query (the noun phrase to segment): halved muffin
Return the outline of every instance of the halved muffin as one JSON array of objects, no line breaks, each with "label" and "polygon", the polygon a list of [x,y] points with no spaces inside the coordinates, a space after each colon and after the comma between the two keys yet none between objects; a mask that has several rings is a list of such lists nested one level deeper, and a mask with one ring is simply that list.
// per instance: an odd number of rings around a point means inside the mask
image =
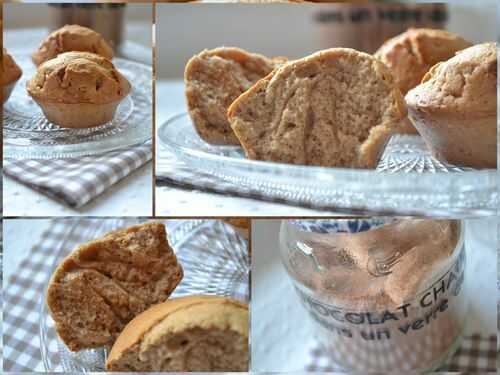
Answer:
[{"label": "halved muffin", "polygon": [[345,48],[332,48],[285,64],[262,79],[233,102],[228,111],[228,117],[233,130],[240,141],[248,158],[252,159],[302,165],[311,165],[329,167],[374,168],[386,142],[392,134],[406,131],[406,105],[389,69],[379,60],[368,54]]},{"label": "halved muffin", "polygon": [[227,144],[240,145],[229,124],[226,114],[228,108],[235,99],[260,79],[264,77],[287,59],[281,58],[268,58],[262,55],[248,52],[239,48],[229,47],[222,47],[210,50],[206,50],[192,57],[187,64],[185,70],[186,99],[189,113],[197,132],[202,139],[211,144]]}]

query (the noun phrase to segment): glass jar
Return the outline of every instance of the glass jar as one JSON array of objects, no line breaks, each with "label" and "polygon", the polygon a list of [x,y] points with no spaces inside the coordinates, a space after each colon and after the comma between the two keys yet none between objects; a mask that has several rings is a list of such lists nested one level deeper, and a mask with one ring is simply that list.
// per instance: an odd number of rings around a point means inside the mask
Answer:
[{"label": "glass jar", "polygon": [[462,222],[450,220],[432,220],[372,218],[366,219],[306,220],[286,220],[281,223],[280,244],[282,260],[303,305],[314,322],[317,338],[334,362],[351,371],[378,372],[407,371],[429,371],[439,368],[460,345],[467,311],[467,298],[463,286],[465,274],[465,254]]}]

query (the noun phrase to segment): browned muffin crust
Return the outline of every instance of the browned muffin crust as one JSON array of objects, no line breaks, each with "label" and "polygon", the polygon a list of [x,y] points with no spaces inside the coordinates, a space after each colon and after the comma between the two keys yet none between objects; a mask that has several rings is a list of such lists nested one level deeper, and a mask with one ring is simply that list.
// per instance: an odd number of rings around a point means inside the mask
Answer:
[{"label": "browned muffin crust", "polygon": [[435,156],[450,163],[478,168],[495,168],[497,164],[497,49],[495,43],[484,43],[466,49],[447,61],[435,65],[425,76],[421,84],[409,92],[405,98],[408,105],[409,116]]},{"label": "browned muffin crust", "polygon": [[238,48],[226,47],[222,47],[211,50],[206,50],[192,57],[186,66],[185,73],[186,96],[189,113],[196,129],[201,138],[209,143],[218,144],[229,144],[240,145],[231,128],[226,116],[227,109],[238,96],[248,89],[256,82],[268,74],[276,67],[283,62],[284,58],[270,59],[261,55],[248,52]]},{"label": "browned muffin crust", "polygon": [[82,52],[68,52],[61,55],[40,65],[35,75],[27,84],[28,93],[34,98],[52,102],[72,104],[83,103],[104,104],[118,101],[124,98],[130,92],[131,86],[127,80],[114,66],[108,59],[92,53]]},{"label": "browned muffin crust", "polygon": [[48,60],[54,58],[61,53],[74,51],[89,52],[97,54],[109,59],[113,59],[113,51],[109,45],[100,34],[91,29],[77,25],[66,25],[50,34],[41,44],[37,50],[33,53],[32,57],[33,61],[37,66]]},{"label": "browned muffin crust", "polygon": [[403,130],[407,113],[403,98],[388,68],[373,56],[347,48],[335,48],[318,52],[302,59],[293,61],[277,69],[240,96],[229,108],[228,115],[232,128],[242,144],[248,158],[285,163],[331,167],[375,168],[383,147],[390,135]]},{"label": "browned muffin crust", "polygon": [[249,366],[248,335],[248,306],[232,299],[216,296],[201,296],[175,298],[154,306],[138,316],[126,326],[111,350],[106,363],[107,371],[122,372],[213,372],[219,371],[234,372],[247,372]]},{"label": "browned muffin crust", "polygon": [[443,30],[423,28],[410,28],[409,30],[385,42],[374,55],[387,65],[392,71],[394,75],[398,86],[404,95],[411,89],[418,85],[430,68],[439,62],[447,60],[455,55],[456,52],[462,50],[471,46],[471,43],[457,35]]},{"label": "browned muffin crust", "polygon": [[17,81],[21,77],[22,73],[21,69],[14,60],[10,54],[8,54],[7,50],[3,47],[2,56],[2,73],[0,78],[0,82],[1,86],[6,86],[11,84]]}]

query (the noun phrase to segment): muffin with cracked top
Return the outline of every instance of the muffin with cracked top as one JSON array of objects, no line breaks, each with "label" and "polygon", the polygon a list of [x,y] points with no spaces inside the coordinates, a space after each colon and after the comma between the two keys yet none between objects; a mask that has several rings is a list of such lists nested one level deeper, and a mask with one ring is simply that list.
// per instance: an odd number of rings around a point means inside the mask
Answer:
[{"label": "muffin with cracked top", "polygon": [[42,109],[48,120],[57,125],[68,128],[87,128],[102,125],[112,120],[119,104],[130,92],[131,86],[127,79],[123,76],[109,60],[96,54],[85,52],[66,52],[40,65],[36,73],[27,84],[27,91]]}]

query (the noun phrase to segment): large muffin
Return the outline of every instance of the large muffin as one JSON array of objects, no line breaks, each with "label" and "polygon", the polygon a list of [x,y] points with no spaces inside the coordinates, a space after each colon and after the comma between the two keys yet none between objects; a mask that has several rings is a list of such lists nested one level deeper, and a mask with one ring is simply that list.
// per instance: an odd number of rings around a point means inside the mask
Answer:
[{"label": "large muffin", "polygon": [[82,128],[98,126],[112,120],[119,104],[128,94],[131,88],[130,84],[107,58],[91,53],[85,52],[68,52],[59,55],[55,58],[46,62],[39,66],[37,72],[27,84],[27,89],[32,98],[38,103],[49,121],[62,127],[75,128]]},{"label": "large muffin", "polygon": [[336,48],[318,52],[302,59],[293,61],[275,70],[239,97],[227,111],[232,128],[242,144],[248,158],[252,159],[294,164],[333,167],[374,168],[384,146],[390,135],[405,129],[406,109],[403,98],[389,70],[382,62],[368,54],[345,48]]},{"label": "large muffin", "polygon": [[32,55],[32,60],[37,66],[48,60],[54,58],[61,53],[75,51],[96,53],[108,59],[112,59],[113,55],[112,49],[100,34],[91,29],[77,25],[67,25],[53,32],[46,38]]},{"label": "large muffin", "polygon": [[227,109],[238,96],[251,87],[254,83],[268,74],[284,60],[283,58],[271,59],[258,54],[250,53],[238,48],[223,47],[210,50],[206,50],[191,58],[185,68],[185,79],[187,103],[190,116],[200,137],[210,144],[230,144],[239,145],[238,140],[232,131],[226,116]]},{"label": "large muffin", "polygon": [[495,43],[486,43],[471,47],[459,53],[454,57],[433,67],[425,76],[421,84],[409,92],[406,96],[409,114],[411,120],[435,156],[452,164],[480,168],[495,168],[497,164],[497,51]]},{"label": "large muffin", "polygon": [[472,46],[469,42],[457,35],[443,30],[420,28],[412,28],[407,31],[385,42],[374,55],[387,65],[392,70],[399,88],[404,95],[411,89],[418,85],[430,68],[439,62],[447,60],[455,55],[456,52]]},{"label": "large muffin", "polygon": [[22,70],[21,69],[14,60],[11,55],[9,55],[7,51],[4,47],[2,50],[2,70],[0,78],[0,83],[2,87],[2,96],[3,102],[7,101],[16,83],[20,78],[22,74]]},{"label": "large muffin", "polygon": [[64,259],[52,275],[47,292],[47,304],[51,315],[55,322],[56,330],[59,336],[72,351],[105,346],[111,346],[127,323],[151,306],[165,301],[181,280],[183,271],[167,241],[164,224],[152,222],[111,232],[102,237],[81,245]]},{"label": "large muffin", "polygon": [[170,300],[149,309],[137,317],[127,325],[116,341],[107,359],[106,370],[116,372],[245,372],[249,369],[248,336],[248,306],[231,299],[217,296],[190,296]]}]

